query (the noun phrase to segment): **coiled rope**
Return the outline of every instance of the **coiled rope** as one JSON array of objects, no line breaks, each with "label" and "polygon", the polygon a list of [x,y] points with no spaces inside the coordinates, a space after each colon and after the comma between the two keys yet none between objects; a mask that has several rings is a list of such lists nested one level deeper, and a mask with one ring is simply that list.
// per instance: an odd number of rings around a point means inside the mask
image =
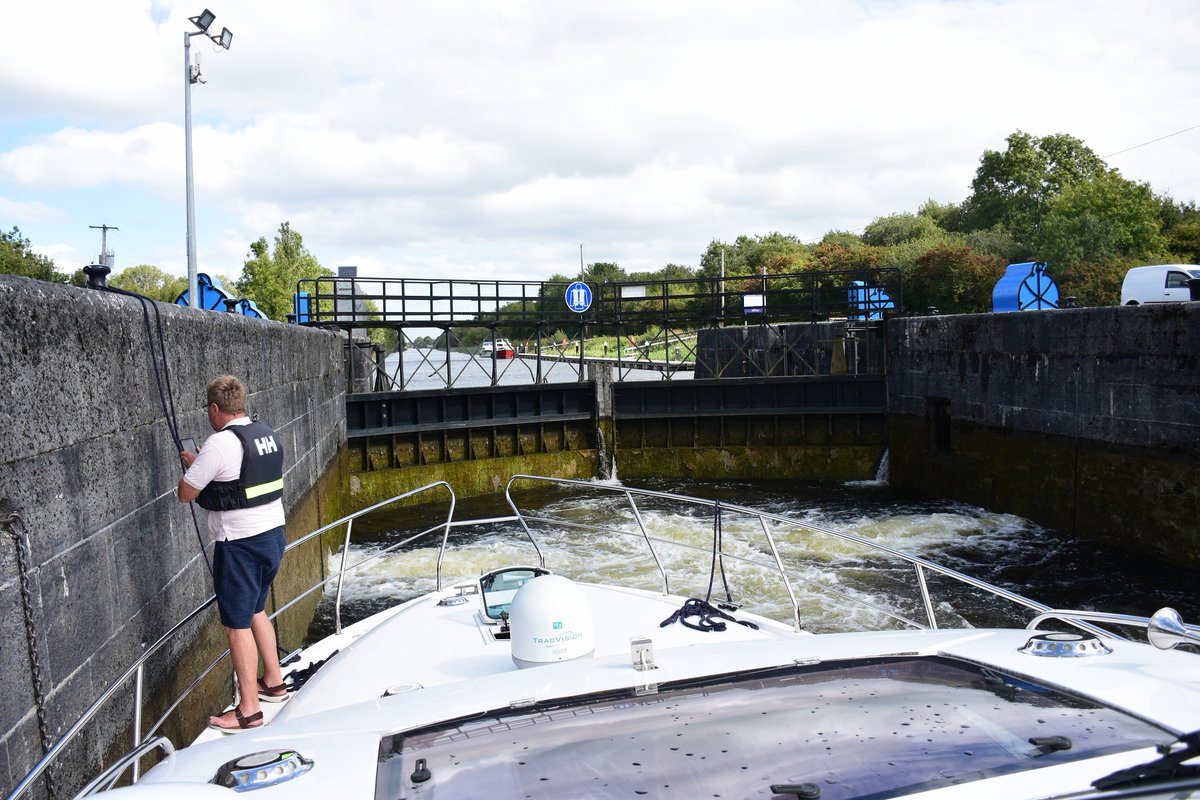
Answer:
[{"label": "coiled rope", "polygon": [[[714,507],[713,540],[708,591],[705,599],[692,598],[665,620],[660,623],[660,627],[665,627],[676,622],[695,630],[706,632],[715,631],[719,632],[727,629],[726,622],[733,622],[757,630],[760,626],[751,622],[737,619],[725,612],[736,610],[738,606],[733,601],[724,567],[722,555],[722,543],[723,531],[721,506],[719,500]],[[726,602],[714,606],[711,602],[715,576],[719,569],[726,596]],[[692,617],[696,617],[695,623],[688,620]]]}]

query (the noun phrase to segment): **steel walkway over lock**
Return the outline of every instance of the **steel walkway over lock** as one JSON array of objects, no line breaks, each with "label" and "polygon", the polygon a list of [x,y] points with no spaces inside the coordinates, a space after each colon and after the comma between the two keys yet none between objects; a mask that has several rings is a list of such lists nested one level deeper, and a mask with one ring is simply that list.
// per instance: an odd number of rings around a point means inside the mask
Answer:
[{"label": "steel walkway over lock", "polygon": [[[842,363],[846,372],[876,371],[866,365],[883,360],[859,349],[871,347],[866,332],[881,325],[884,312],[902,307],[901,277],[897,269],[798,272],[794,274],[595,283],[583,281],[483,281],[394,278],[324,277],[298,282],[294,322],[346,331],[350,342],[361,341],[368,329],[394,330],[397,350],[414,350],[418,339],[433,346],[419,349],[420,361],[415,367],[399,357],[390,371],[381,352],[361,370],[376,373],[369,385],[376,390],[410,390],[415,374],[440,374],[447,389],[461,382],[465,368],[451,368],[451,353],[466,354],[491,377],[489,383],[544,383],[551,368],[569,366],[574,380],[585,381],[588,363],[610,363],[619,382],[635,370],[656,369],[667,379],[683,374],[717,378],[768,375],[822,374]],[[807,342],[803,348],[782,332],[782,326],[800,323],[842,325],[826,335],[825,350],[840,349],[840,358],[817,356]],[[504,359],[493,356],[499,339],[514,343],[516,358]],[[603,338],[601,352],[588,352],[589,339]]]}]

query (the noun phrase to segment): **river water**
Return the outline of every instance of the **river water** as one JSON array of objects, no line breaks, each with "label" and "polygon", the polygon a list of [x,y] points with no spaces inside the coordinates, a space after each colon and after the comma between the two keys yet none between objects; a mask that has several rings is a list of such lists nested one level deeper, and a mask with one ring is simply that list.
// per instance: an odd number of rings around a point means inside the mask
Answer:
[{"label": "river water", "polygon": [[[954,502],[908,497],[879,480],[835,483],[650,481],[636,487],[703,497],[854,534],[952,568],[1053,607],[1098,610],[1146,616],[1164,606],[1176,608],[1188,623],[1200,622],[1200,601],[1195,592],[1197,573],[1157,558],[1044,529],[1022,518]],[[786,568],[795,574],[802,624],[812,631],[843,629],[852,614],[844,601],[810,587],[831,584],[845,592],[922,620],[911,567],[879,563],[836,542],[831,550],[801,530],[779,529],[774,534]],[[343,589],[343,625],[433,589],[438,539],[430,537],[352,570]],[[545,535],[548,568],[587,581],[620,580],[653,589],[661,587],[653,562],[640,543],[552,527]],[[444,585],[505,565],[537,563],[536,555],[515,524],[498,530],[460,530],[454,534],[442,568]],[[351,565],[438,521],[440,509],[389,515],[358,526],[347,559]],[[748,610],[788,622],[792,611],[775,575],[731,565],[727,570],[734,598]],[[673,508],[639,500],[645,525],[654,536],[687,542],[706,552],[711,546],[714,533],[712,514],[685,514]],[[939,577],[929,581],[943,626],[959,614],[986,624],[1012,624],[1019,620],[987,598]],[[576,521],[599,520],[614,514],[616,500],[601,490],[533,494],[525,506]],[[669,563],[692,574],[690,580],[673,580],[672,593],[705,597],[713,563],[704,551]],[[756,522],[731,516],[722,528],[724,552],[764,554]],[[508,508],[495,501],[459,501],[458,519],[509,514]],[[321,603],[309,638],[315,639],[333,630],[332,588]],[[867,611],[856,627],[868,627],[877,622]],[[339,553],[330,558],[330,571],[340,567]],[[725,596],[721,578],[715,578],[716,595]]]},{"label": "river water", "polygon": [[[880,480],[831,483],[649,481],[630,486],[718,500],[853,534],[935,562],[1053,607],[1093,610],[1148,616],[1165,605],[1177,609],[1187,622],[1200,623],[1200,598],[1195,591],[1198,573],[1166,560],[1042,528],[1027,520],[955,502],[909,496],[893,489],[882,475]],[[828,544],[796,530],[775,533],[785,568],[796,574],[802,624],[815,631],[845,628],[848,604],[811,586],[834,584],[850,594],[918,619],[922,618],[911,568],[881,563],[836,544],[832,554],[813,555]],[[428,538],[352,570],[343,588],[343,625],[433,589],[438,541]],[[652,560],[640,545],[552,529],[547,567],[582,581],[630,580],[649,589],[662,588]],[[505,565],[536,563],[536,556],[517,525],[455,532],[443,566],[444,586]],[[493,383],[492,360],[454,351],[448,363],[442,350],[405,350],[403,372],[407,389],[445,388],[448,371],[454,386],[485,386]],[[346,561],[355,565],[436,522],[445,512],[440,508],[361,520]],[[991,625],[1024,622],[980,595],[938,578],[930,580],[939,615],[966,615]],[[734,598],[749,610],[787,621],[792,611],[775,576],[744,569],[735,577]],[[713,538],[713,519],[649,505],[643,515],[653,534],[709,549]],[[612,514],[614,500],[604,491],[536,495],[528,507],[574,519],[599,521]],[[726,552],[761,552],[755,522],[731,519],[723,533]],[[693,573],[694,581],[672,583],[672,593],[704,597],[712,567],[710,558],[675,564]],[[536,362],[514,359],[495,361],[497,385],[518,385],[534,382]],[[510,508],[496,499],[459,502],[459,519],[507,515]],[[548,382],[578,381],[578,361],[543,360],[543,378]],[[334,630],[332,586],[320,606],[309,637],[313,640]],[[658,372],[628,369],[625,380],[662,380]],[[396,377],[399,357],[393,353],[384,365]],[[330,572],[340,569],[340,552],[330,557]],[[868,612],[861,621],[865,627],[879,621]]]},{"label": "river water", "polygon": [[[405,389],[412,390],[444,388],[447,384],[447,372],[454,387],[479,387],[493,385],[493,359],[460,352],[451,352],[448,365],[445,351],[410,348],[403,352],[403,369],[400,369],[399,354],[393,353],[386,358],[384,368],[396,383],[403,381]],[[495,384],[505,386],[533,384],[537,376],[537,361],[531,358],[495,359]],[[579,357],[569,347],[565,358],[542,357],[542,377],[548,384],[579,381]],[[661,373],[655,370],[632,369],[627,363],[620,371],[622,380],[642,381],[663,379]],[[678,371],[672,374],[672,380],[691,379],[694,373],[688,371]],[[613,364],[614,376],[619,366]]]}]

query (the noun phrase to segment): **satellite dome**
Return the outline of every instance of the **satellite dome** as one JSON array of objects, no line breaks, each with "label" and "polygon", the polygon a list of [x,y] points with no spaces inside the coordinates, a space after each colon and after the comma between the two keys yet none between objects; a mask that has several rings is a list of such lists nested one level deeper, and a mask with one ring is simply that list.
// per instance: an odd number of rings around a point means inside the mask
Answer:
[{"label": "satellite dome", "polygon": [[559,575],[542,575],[527,582],[518,590],[512,601],[509,613],[513,662],[520,668],[525,668],[592,656],[596,648],[590,607],[584,595],[572,581]]}]

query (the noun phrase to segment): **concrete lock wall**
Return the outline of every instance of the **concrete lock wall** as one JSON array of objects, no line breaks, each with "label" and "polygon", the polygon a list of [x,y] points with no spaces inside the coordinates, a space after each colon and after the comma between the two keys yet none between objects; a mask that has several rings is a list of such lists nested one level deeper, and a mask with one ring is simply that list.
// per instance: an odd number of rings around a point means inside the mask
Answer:
[{"label": "concrete lock wall", "polygon": [[948,497],[1023,516],[1048,527],[1200,564],[1200,480],[1200,303],[1191,303],[901,319],[888,322],[888,421],[892,485],[939,497]]},{"label": "concrete lock wall", "polygon": [[[211,594],[211,582],[190,512],[174,495],[181,468],[160,400],[159,382],[149,344],[159,336],[152,314],[148,335],[142,306],[135,298],[0,275],[0,371],[4,401],[0,413],[0,504],[0,556],[0,680],[0,784],[6,793],[42,756],[34,684],[40,682],[47,739],[52,743],[143,650]],[[286,452],[285,503],[289,516],[289,541],[344,512],[345,501],[336,463],[345,443],[343,341],[335,334],[242,317],[157,304],[179,433],[202,442],[211,433],[203,407],[205,386],[215,375],[238,375],[250,390],[249,411],[276,427]],[[71,792],[105,750],[127,748],[133,692],[119,693],[89,740],[71,753],[54,778],[60,793]],[[212,610],[180,642],[146,667],[147,698],[181,686],[170,670],[171,661],[190,658],[189,648],[224,648],[224,638]],[[217,668],[214,691],[197,701],[213,712],[230,699],[228,666]],[[289,556],[289,584],[323,568],[324,554],[316,549],[303,561]],[[283,644],[297,647],[308,620],[301,620],[301,631],[279,631]],[[18,564],[17,539],[29,547],[26,563]],[[202,510],[195,515],[211,559]]]}]

